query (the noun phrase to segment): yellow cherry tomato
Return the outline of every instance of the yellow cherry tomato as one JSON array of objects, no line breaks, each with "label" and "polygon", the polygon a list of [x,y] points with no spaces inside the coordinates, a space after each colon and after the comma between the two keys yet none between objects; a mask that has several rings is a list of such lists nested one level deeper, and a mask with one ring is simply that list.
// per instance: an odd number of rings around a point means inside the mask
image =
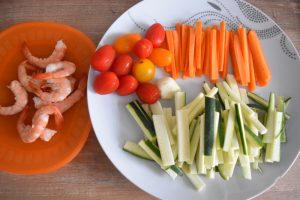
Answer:
[{"label": "yellow cherry tomato", "polygon": [[169,66],[172,62],[173,57],[171,52],[169,50],[162,48],[154,48],[151,54],[148,58],[148,59],[152,61],[154,65],[162,67]]},{"label": "yellow cherry tomato", "polygon": [[150,81],[154,78],[155,74],[155,67],[153,63],[148,59],[139,59],[134,65],[132,71],[133,76],[140,82],[146,82]]},{"label": "yellow cherry tomato", "polygon": [[133,49],[137,41],[138,41],[142,38],[140,34],[134,33],[130,34],[126,34],[121,36],[116,39],[114,43],[114,47],[117,53],[121,54],[130,53]]}]

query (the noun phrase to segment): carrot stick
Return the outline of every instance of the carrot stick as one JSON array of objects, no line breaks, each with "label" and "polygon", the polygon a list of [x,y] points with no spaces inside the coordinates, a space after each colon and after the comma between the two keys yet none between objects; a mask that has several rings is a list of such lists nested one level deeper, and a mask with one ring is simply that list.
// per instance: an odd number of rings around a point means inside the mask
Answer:
[{"label": "carrot stick", "polygon": [[220,51],[220,30],[218,29],[216,29],[216,58],[217,56],[216,60],[216,64],[219,72],[220,67],[218,66],[219,64],[220,55],[219,57]]},{"label": "carrot stick", "polygon": [[240,79],[241,85],[245,86],[249,85],[248,84],[246,76],[246,68],[244,67],[245,65],[242,53],[241,46],[238,36],[235,33],[234,38],[234,43],[233,43],[235,58],[237,65],[238,70],[240,74]]},{"label": "carrot stick", "polygon": [[220,42],[219,46],[220,44],[219,54],[219,58],[218,62],[219,61],[218,65],[219,67],[219,71],[223,71],[224,64],[225,60],[225,38],[226,24],[223,20],[220,24],[220,41],[218,42]]},{"label": "carrot stick", "polygon": [[189,52],[190,54],[189,49],[190,49],[189,46],[190,42],[189,44],[190,35],[190,31],[192,27],[193,29],[193,26],[187,25],[187,33],[186,38],[187,36],[186,40],[187,44],[186,42],[186,54],[185,67],[183,68],[187,69],[187,73],[190,74],[188,73],[189,69],[188,71],[189,67]]},{"label": "carrot stick", "polygon": [[201,46],[202,38],[202,23],[201,21],[197,21],[195,24],[195,44],[196,42],[195,47],[195,62],[196,70],[199,69],[201,69],[201,48],[202,44]]},{"label": "carrot stick", "polygon": [[248,87],[249,91],[254,91],[256,88],[256,81],[254,69],[253,62],[252,54],[250,50],[250,49],[248,50],[249,56],[249,66],[250,78],[250,82],[248,83]]},{"label": "carrot stick", "polygon": [[188,28],[186,24],[182,24],[181,27],[181,62],[182,62],[180,66],[180,70],[183,71],[184,71],[186,62],[186,57],[187,43]]},{"label": "carrot stick", "polygon": [[269,82],[271,79],[271,73],[265,57],[258,37],[255,31],[251,30],[248,34],[248,43],[252,54],[253,60],[253,64],[255,73],[257,76],[258,85],[261,86],[266,86]]},{"label": "carrot stick", "polygon": [[181,24],[179,23],[176,24],[176,29],[178,37],[178,59],[177,68],[178,66],[180,70],[183,70],[182,63],[182,46],[181,48],[182,44],[181,29]]},{"label": "carrot stick", "polygon": [[209,76],[211,81],[214,82],[216,82],[218,79],[218,74],[217,57],[217,31],[216,29],[212,29],[210,33],[211,37],[210,44],[210,59],[209,64],[210,76]]},{"label": "carrot stick", "polygon": [[236,57],[234,50],[234,36],[235,34],[232,30],[230,33],[229,43],[231,44],[229,46],[231,58],[233,70],[235,79],[239,82],[240,82],[241,78],[240,79],[240,74],[239,70],[237,66]]},{"label": "carrot stick", "polygon": [[189,43],[188,48],[189,52],[188,53],[188,68],[189,74],[188,72],[189,77],[195,77],[195,65],[194,61],[195,57],[194,59],[195,45],[195,29],[193,27],[189,27]]},{"label": "carrot stick", "polygon": [[[175,57],[174,48],[174,43],[173,36],[172,32],[174,31],[171,30],[166,30],[166,35],[168,47],[169,51],[173,54],[173,57]],[[172,62],[169,68],[167,69],[170,70],[171,74],[173,79],[177,79],[178,77],[178,76],[175,64],[175,59],[172,59]]]},{"label": "carrot stick", "polygon": [[201,76],[203,72],[204,68],[204,63],[205,57],[204,59],[205,54],[206,42],[206,35],[204,30],[202,30],[202,36],[201,40],[202,38],[201,47],[201,63],[200,70],[201,72],[198,71],[198,75]]},{"label": "carrot stick", "polygon": [[189,36],[190,26],[188,25],[186,25],[186,37],[185,42],[186,40],[185,49],[185,56],[184,60],[185,58],[184,66],[183,79],[185,79],[189,77],[189,65],[188,67],[189,59]]},{"label": "carrot stick", "polygon": [[178,75],[179,72],[179,55],[178,48],[179,50],[178,46],[179,40],[177,31],[172,31],[173,40],[174,44],[174,56],[175,64],[175,68],[177,72]]},{"label": "carrot stick", "polygon": [[228,71],[228,66],[229,50],[229,43],[230,35],[229,30],[228,32],[225,28],[225,43],[224,50],[225,48],[224,53],[224,57],[223,68],[222,66],[223,70],[221,73],[221,77],[224,79],[226,78]]},{"label": "carrot stick", "polygon": [[246,80],[249,84],[250,80],[249,63],[249,56],[248,49],[247,34],[246,29],[242,27],[239,27],[238,31],[238,35],[241,46],[242,54],[244,60],[244,64]]},{"label": "carrot stick", "polygon": [[211,40],[210,35],[211,29],[209,26],[206,30],[206,43],[205,54],[204,59],[205,59],[203,68],[204,70],[204,74],[208,76],[209,74],[209,67],[210,63],[209,65],[210,59],[209,60],[210,56],[210,42]]}]

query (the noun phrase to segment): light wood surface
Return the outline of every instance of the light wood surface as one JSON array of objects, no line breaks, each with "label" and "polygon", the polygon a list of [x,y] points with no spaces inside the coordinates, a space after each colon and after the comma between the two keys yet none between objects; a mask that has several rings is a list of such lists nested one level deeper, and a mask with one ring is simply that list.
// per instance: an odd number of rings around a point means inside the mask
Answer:
[{"label": "light wood surface", "polygon": [[[55,172],[43,175],[28,176],[9,174],[4,172],[0,172],[0,199],[16,200],[15,199],[29,200],[41,199],[45,200],[56,199],[120,199],[152,199],[154,198],[134,185],[118,172],[109,160],[99,145],[93,131],[92,131],[82,151],[73,161],[63,168]],[[67,24],[75,27],[87,34],[96,44],[113,21],[131,6],[138,2],[137,0],[88,0],[84,1],[78,0],[69,1],[55,0],[51,1],[41,0],[0,0],[0,31],[14,24],[25,21],[36,20],[49,20]],[[249,0],[249,2],[255,5],[274,19],[290,37],[298,50],[300,50],[300,0]],[[300,163],[300,159],[298,159],[288,173],[283,177],[268,191],[257,198],[263,200],[300,199],[300,183],[299,179]]]}]

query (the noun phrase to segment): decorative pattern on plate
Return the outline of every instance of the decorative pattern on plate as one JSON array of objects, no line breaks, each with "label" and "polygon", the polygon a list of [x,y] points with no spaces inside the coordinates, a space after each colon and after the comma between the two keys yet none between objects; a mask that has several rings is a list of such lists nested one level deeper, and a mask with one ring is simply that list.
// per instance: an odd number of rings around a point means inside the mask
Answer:
[{"label": "decorative pattern on plate", "polygon": [[267,17],[262,13],[249,4],[243,1],[237,0],[235,0],[244,16],[249,20],[256,23],[262,23],[267,22],[269,21]]},{"label": "decorative pattern on plate", "polygon": [[297,58],[297,54],[293,51],[288,48],[288,44],[287,41],[288,43],[286,36],[283,34],[282,33],[280,40],[281,49],[282,49],[285,54],[289,56],[289,58],[296,60]]}]

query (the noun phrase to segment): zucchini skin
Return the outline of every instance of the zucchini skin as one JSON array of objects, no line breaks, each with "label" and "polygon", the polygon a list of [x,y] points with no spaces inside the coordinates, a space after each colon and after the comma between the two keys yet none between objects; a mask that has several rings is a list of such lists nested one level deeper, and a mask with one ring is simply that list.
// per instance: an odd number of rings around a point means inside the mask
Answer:
[{"label": "zucchini skin", "polygon": [[205,143],[204,148],[204,155],[208,155],[208,156],[212,155],[212,151],[214,140],[214,114],[216,109],[215,108],[216,103],[214,98],[206,97],[205,98],[205,128],[204,139]]}]

